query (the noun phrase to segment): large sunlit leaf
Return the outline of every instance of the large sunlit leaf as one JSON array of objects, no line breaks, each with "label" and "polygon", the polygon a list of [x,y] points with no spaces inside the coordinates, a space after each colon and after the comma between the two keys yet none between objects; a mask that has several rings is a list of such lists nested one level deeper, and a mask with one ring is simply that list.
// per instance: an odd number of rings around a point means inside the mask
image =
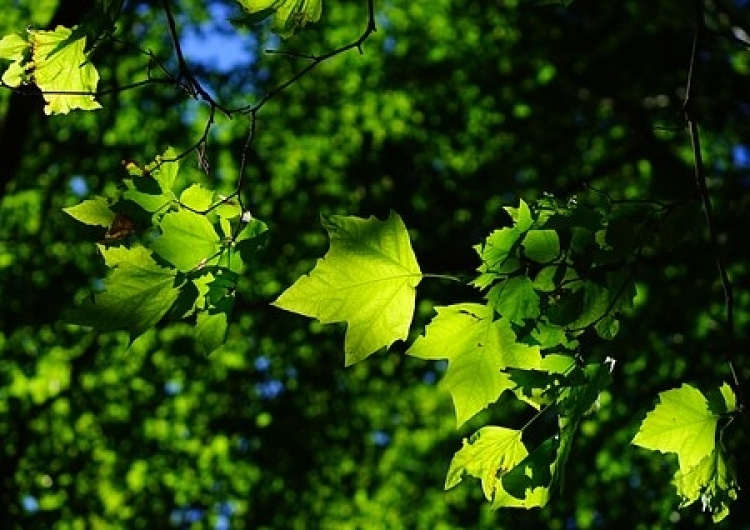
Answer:
[{"label": "large sunlit leaf", "polygon": [[492,308],[478,304],[459,304],[445,307],[436,307],[437,315],[426,328],[425,335],[418,338],[406,353],[424,359],[447,359],[449,363],[442,385],[450,392],[455,406],[457,422],[459,426],[489,404],[495,402],[505,389],[514,389],[515,385],[503,370],[507,368],[533,369],[539,368],[541,360],[539,348],[517,343],[515,335],[506,319],[493,320],[494,314]]},{"label": "large sunlit leaf", "polygon": [[67,322],[91,327],[99,331],[128,330],[133,337],[140,335],[155,325],[167,312],[178,297],[179,289],[175,287],[176,270],[163,268],[154,261],[147,249],[140,247],[129,249],[122,247],[109,250],[103,247],[102,251],[106,264],[114,269],[104,282],[105,290],[84,301],[82,305],[68,313],[65,318]]},{"label": "large sunlit leaf", "polygon": [[299,279],[272,304],[283,309],[319,319],[323,323],[344,322],[348,324],[345,341],[345,364],[350,365],[362,360],[379,349],[407,336],[413,315],[415,302],[415,289],[422,276],[411,246],[406,228],[398,214],[392,213],[386,221],[380,221],[372,217],[364,219],[354,217],[334,216],[322,219],[330,238],[330,249],[324,257],[318,261],[313,271]]},{"label": "large sunlit leaf", "polygon": [[688,469],[696,465],[714,449],[716,428],[718,417],[710,411],[708,401],[699,390],[687,384],[683,384],[680,388],[666,391],[659,394],[660,403],[647,415],[632,442],[635,445],[648,449],[677,454],[681,469]]},{"label": "large sunlit leaf", "polygon": [[[680,388],[660,393],[660,403],[646,417],[632,443],[648,449],[677,454],[679,465],[673,481],[682,500],[681,506],[686,506],[700,499],[704,510],[711,511],[714,521],[719,521],[728,515],[730,502],[737,498],[738,485],[725,459],[721,445],[717,443],[716,428],[721,415],[712,411],[710,402],[698,389],[684,383]],[[730,387],[724,383],[718,392],[727,411],[731,412],[736,399]]]}]

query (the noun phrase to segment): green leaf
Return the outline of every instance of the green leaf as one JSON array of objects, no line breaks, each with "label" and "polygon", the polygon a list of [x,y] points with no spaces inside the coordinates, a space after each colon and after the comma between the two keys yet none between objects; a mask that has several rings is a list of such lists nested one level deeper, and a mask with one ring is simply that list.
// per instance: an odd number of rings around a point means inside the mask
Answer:
[{"label": "green leaf", "polygon": [[114,220],[116,215],[110,208],[108,201],[102,197],[96,197],[92,199],[83,200],[80,204],[67,208],[63,208],[63,211],[75,219],[85,224],[105,227],[109,227]]},{"label": "green leaf", "polygon": [[577,347],[577,342],[572,340],[565,331],[563,327],[557,326],[548,322],[546,318],[543,317],[537,321],[535,326],[531,331],[531,336],[539,345],[541,349],[545,349],[552,348],[556,346],[561,346],[569,350]]},{"label": "green leaf", "polygon": [[504,507],[532,508],[546,506],[550,496],[550,487],[555,466],[555,450],[557,443],[554,438],[548,438],[521,461],[511,470],[501,477],[502,488],[493,501],[492,508],[497,509]]},{"label": "green leaf", "polygon": [[176,151],[172,147],[168,147],[162,155],[157,156],[153,162],[147,166],[152,176],[158,183],[163,193],[169,194],[174,186],[178,172],[179,166],[179,162]]},{"label": "green leaf", "polygon": [[322,0],[238,0],[243,7],[252,15],[257,15],[257,18],[251,18],[251,21],[259,21],[273,13],[274,17],[272,30],[284,38],[288,38],[298,32],[309,22],[315,22],[319,20],[322,13]]},{"label": "green leaf", "polygon": [[725,412],[729,413],[734,412],[737,410],[736,396],[735,393],[729,384],[725,382],[721,386],[719,390],[722,396],[726,407]]},{"label": "green leaf", "polygon": [[492,304],[496,311],[511,322],[517,324],[522,324],[525,319],[536,319],[540,314],[540,298],[534,289],[533,282],[526,276],[516,276],[498,284],[492,287],[487,296],[488,301]]},{"label": "green leaf", "polygon": [[451,489],[461,482],[465,474],[481,479],[483,492],[488,501],[492,501],[499,495],[507,495],[502,486],[501,477],[513,468],[527,456],[528,452],[521,439],[522,431],[494,426],[486,426],[477,431],[468,439],[463,439],[463,447],[455,453],[450,465],[445,484],[445,489]]},{"label": "green leaf", "polygon": [[144,247],[129,249],[122,248],[107,250],[104,254],[107,265],[116,268],[105,280],[105,290],[94,295],[93,300],[87,299],[82,305],[68,313],[63,319],[69,323],[92,327],[99,331],[127,330],[135,338],[154,326],[167,312],[178,297],[179,289],[175,288],[176,270],[159,267]]},{"label": "green leaf", "polygon": [[348,324],[345,341],[345,362],[347,366],[362,360],[379,349],[388,346],[398,339],[404,340],[407,336],[414,311],[416,287],[422,276],[411,246],[406,228],[398,214],[392,213],[386,221],[337,216],[322,219],[330,237],[330,248],[325,257],[319,260],[311,273],[299,279],[272,304],[277,307],[318,319],[323,323],[344,322]]},{"label": "green leaf", "polygon": [[24,55],[29,47],[28,43],[20,34],[11,34],[0,39],[0,59],[4,59],[13,61],[2,76],[2,82],[11,87],[16,87],[28,81],[26,69],[23,64]]},{"label": "green leaf", "polygon": [[519,208],[506,207],[504,208],[511,217],[514,222],[514,228],[520,232],[526,232],[531,228],[533,221],[531,211],[527,203],[523,199],[519,199]]},{"label": "green leaf", "polygon": [[611,340],[615,338],[619,331],[620,323],[618,319],[610,315],[609,314],[595,324],[595,329],[599,337],[606,340]]},{"label": "green leaf", "polygon": [[[227,303],[225,303],[223,308],[206,311],[202,311],[197,315],[195,333],[198,349],[203,355],[208,355],[224,344],[228,330],[228,323],[232,308],[232,303],[227,298]],[[233,297],[227,297],[232,299],[233,302]]]},{"label": "green leaf", "polygon": [[220,248],[220,239],[213,226],[204,215],[197,214],[187,210],[182,210],[175,212],[171,212],[165,215],[160,226],[162,233],[153,243],[153,249],[160,256],[172,264],[179,270],[184,272],[192,270],[202,265],[215,256]]},{"label": "green leaf", "polygon": [[173,199],[171,195],[163,193],[155,180],[150,176],[141,176],[131,179],[126,179],[125,184],[128,189],[123,194],[123,199],[127,201],[131,201],[139,206],[147,212],[152,213],[160,211],[171,204]]},{"label": "green leaf", "polygon": [[[711,403],[698,389],[684,383],[680,388],[667,391],[659,394],[660,402],[646,417],[632,443],[644,448],[677,454],[679,466],[673,481],[682,500],[680,506],[684,507],[700,499],[704,508],[710,511],[715,522],[722,520],[729,512],[729,503],[737,498],[738,486],[724,456],[722,447],[716,445],[716,428],[721,415],[711,411]],[[725,383],[719,388],[718,393],[727,406],[727,411],[732,412],[737,399],[730,387]]]},{"label": "green leaf", "polygon": [[660,402],[653,411],[648,413],[632,443],[641,447],[666,453],[677,453],[681,470],[688,470],[701,462],[715,448],[715,435],[718,417],[710,411],[708,401],[699,390],[687,384],[683,384],[679,389],[668,390],[659,394]]},{"label": "green leaf", "polygon": [[[58,25],[54,31],[33,30],[29,32],[29,44],[33,51],[31,59],[27,66],[30,75],[43,94],[46,104],[44,110],[46,114],[67,114],[71,109],[92,110],[102,108],[93,95],[96,91],[99,75],[84,53],[86,46],[86,38],[71,39],[72,30]],[[62,94],[58,92],[72,92],[69,94]]]},{"label": "green leaf", "polygon": [[560,242],[557,232],[553,230],[531,230],[525,234],[522,244],[525,256],[530,259],[539,263],[547,263],[552,261],[559,257],[560,253]]},{"label": "green leaf", "polygon": [[684,507],[693,503],[700,499],[705,510],[712,512],[713,521],[718,522],[724,519],[729,513],[729,503],[737,498],[739,487],[729,468],[722,450],[716,449],[701,460],[698,464],[686,471],[681,469],[676,472],[673,482],[681,499],[680,507]]},{"label": "green leaf", "polygon": [[471,284],[481,289],[486,288],[498,278],[517,271],[520,267],[518,252],[521,241],[524,235],[529,229],[533,223],[530,209],[524,201],[520,200],[519,208],[505,208],[514,223],[513,227],[508,227],[492,232],[482,244],[474,247],[482,260],[482,264],[479,268],[480,276]]},{"label": "green leaf", "polygon": [[448,359],[449,363],[446,374],[441,384],[451,393],[455,408],[457,422],[459,426],[491,403],[497,400],[503,391],[514,386],[507,374],[501,372],[507,368],[538,368],[541,361],[539,348],[518,343],[508,321],[504,320],[493,320],[493,309],[484,305],[466,303],[443,307],[436,307],[437,315],[426,328],[425,335],[417,339],[407,352],[408,355],[426,359]]},{"label": "green leaf", "polygon": [[183,191],[180,196],[180,203],[185,206],[194,210],[200,211],[204,211],[212,206],[214,199],[214,191],[205,188],[199,184],[193,184]]}]

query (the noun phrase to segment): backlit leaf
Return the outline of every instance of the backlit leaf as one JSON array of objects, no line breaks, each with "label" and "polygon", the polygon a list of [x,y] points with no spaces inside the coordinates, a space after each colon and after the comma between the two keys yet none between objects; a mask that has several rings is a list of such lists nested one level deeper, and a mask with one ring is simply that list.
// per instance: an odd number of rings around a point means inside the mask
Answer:
[{"label": "backlit leaf", "polygon": [[680,508],[701,500],[704,510],[711,511],[714,522],[719,522],[729,514],[729,503],[737,498],[739,487],[728,466],[722,451],[717,448],[705,457],[696,465],[686,471],[681,469],[676,472],[673,482],[681,499]]},{"label": "backlit leaf", "polygon": [[396,340],[406,338],[414,312],[415,289],[422,277],[403,222],[397,214],[392,213],[385,222],[374,218],[364,219],[354,217],[332,216],[322,220],[330,236],[330,248],[325,257],[319,260],[311,274],[301,277],[272,304],[283,309],[319,319],[323,323],[348,322],[345,343],[345,364],[350,365],[362,360],[379,349],[390,345]]},{"label": "backlit leaf", "polygon": [[195,333],[198,350],[205,355],[208,355],[225,343],[228,327],[229,314],[231,311],[231,304],[222,310],[201,311],[197,316]]},{"label": "backlit leaf", "polygon": [[454,455],[446,478],[445,489],[451,489],[461,482],[465,473],[481,480],[484,494],[488,501],[493,501],[499,493],[508,495],[503,491],[501,477],[512,469],[529,454],[521,439],[522,431],[494,426],[487,426],[480,429],[468,439],[464,439],[462,448]]},{"label": "backlit leaf", "polygon": [[632,442],[634,445],[666,453],[677,453],[681,470],[687,470],[696,465],[714,450],[717,421],[718,417],[710,411],[708,401],[699,390],[687,384],[683,384],[680,388],[666,391],[659,394],[660,401],[653,411],[648,413]]},{"label": "backlit leaf", "polygon": [[172,269],[165,269],[156,263],[144,247],[132,249],[119,248],[105,251],[105,260],[108,266],[115,268],[105,280],[105,290],[94,295],[93,300],[87,299],[83,304],[66,315],[65,320],[69,323],[92,327],[99,331],[127,330],[135,338],[154,326],[168,311],[179,295],[179,290],[175,287],[176,271]]},{"label": "backlit leaf", "polygon": [[526,276],[515,276],[492,287],[487,296],[488,300],[499,314],[513,323],[521,324],[525,319],[536,319],[540,314],[540,299],[534,289],[533,282]]},{"label": "backlit leaf", "polygon": [[459,304],[445,307],[436,307],[437,315],[426,328],[425,335],[418,338],[406,353],[424,359],[447,359],[449,363],[442,385],[450,392],[455,406],[457,422],[459,426],[488,405],[497,400],[504,390],[516,386],[502,370],[508,368],[520,368],[531,369],[538,368],[541,361],[539,348],[517,343],[509,322],[503,319],[493,320],[493,308],[477,304]]},{"label": "backlit leaf", "polygon": [[204,216],[187,210],[166,213],[161,224],[162,234],[154,241],[153,246],[154,251],[181,271],[190,271],[214,257],[220,248],[220,242],[219,237],[210,221]]},{"label": "backlit leaf", "polygon": [[63,211],[75,219],[85,224],[105,227],[109,227],[114,220],[116,215],[110,208],[108,201],[102,197],[96,197],[93,199],[88,199],[83,201],[77,205],[63,209]]},{"label": "backlit leaf", "polygon": [[42,92],[46,103],[44,110],[46,114],[66,114],[72,109],[92,110],[102,108],[95,98],[99,75],[85,53],[86,45],[86,37],[77,38],[71,29],[59,25],[53,31],[29,30],[25,36],[11,35],[3,38],[0,42],[0,57],[14,61],[3,76],[2,80],[10,86],[17,87],[25,83],[34,83]]},{"label": "backlit leaf", "polygon": [[551,261],[558,257],[560,253],[560,242],[557,232],[553,230],[530,230],[524,238],[523,243],[524,255],[531,260],[541,263],[546,263]]},{"label": "backlit leaf", "polygon": [[[251,18],[247,20],[251,23],[259,21],[273,14],[274,18],[272,26],[272,30],[286,39],[298,32],[309,22],[315,22],[319,20],[322,13],[322,0],[238,0],[249,13]],[[258,15],[254,19],[253,15]]]}]

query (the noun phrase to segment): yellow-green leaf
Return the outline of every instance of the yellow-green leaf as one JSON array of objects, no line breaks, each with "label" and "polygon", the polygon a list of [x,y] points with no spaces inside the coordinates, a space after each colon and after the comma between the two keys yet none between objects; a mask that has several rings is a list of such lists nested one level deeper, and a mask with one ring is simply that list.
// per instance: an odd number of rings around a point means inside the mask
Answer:
[{"label": "yellow-green leaf", "polygon": [[307,23],[319,21],[322,11],[322,0],[238,0],[250,15],[258,15],[261,20],[272,14],[274,18],[272,26],[272,30],[284,38],[288,38],[302,29]]},{"label": "yellow-green leaf", "polygon": [[324,257],[318,261],[313,271],[299,279],[272,304],[283,309],[318,319],[323,323],[344,322],[348,324],[345,341],[345,364],[350,365],[362,360],[379,349],[407,336],[413,315],[415,302],[415,290],[422,276],[411,246],[406,228],[398,214],[392,213],[386,221],[380,221],[373,217],[366,219],[338,216],[322,219],[330,238],[330,249]]},{"label": "yellow-green leaf", "polygon": [[406,353],[424,359],[448,359],[449,364],[445,377],[441,383],[451,394],[455,406],[457,422],[459,426],[490,404],[496,401],[504,390],[515,388],[514,384],[502,370],[508,368],[535,369],[540,367],[541,359],[539,348],[518,343],[508,321],[504,319],[493,320],[493,308],[477,304],[466,303],[443,307],[436,307],[437,315],[427,327],[424,336],[418,338]]},{"label": "yellow-green leaf", "polygon": [[647,415],[632,442],[634,445],[667,453],[676,453],[681,469],[688,469],[696,465],[714,449],[716,428],[718,417],[710,411],[708,401],[699,390],[687,384],[683,384],[680,388],[666,391],[659,395],[660,403]]},{"label": "yellow-green leaf", "polygon": [[464,439],[462,448],[453,456],[446,479],[445,490],[452,488],[461,482],[465,473],[481,480],[484,494],[488,501],[493,501],[499,491],[507,495],[502,488],[501,476],[511,470],[529,454],[521,439],[522,431],[494,426],[485,426],[478,431],[469,439]]},{"label": "yellow-green leaf", "polygon": [[[33,81],[42,92],[46,103],[44,110],[46,114],[67,114],[71,109],[92,110],[102,107],[94,98],[99,78],[98,73],[85,54],[86,38],[71,39],[72,30],[59,25],[54,31],[33,30],[29,32],[27,45],[32,51],[30,61],[25,64],[15,63],[23,68],[27,75],[23,81]],[[17,40],[10,44],[17,46]],[[16,79],[15,87],[20,80]],[[17,51],[14,56],[19,57]]]}]

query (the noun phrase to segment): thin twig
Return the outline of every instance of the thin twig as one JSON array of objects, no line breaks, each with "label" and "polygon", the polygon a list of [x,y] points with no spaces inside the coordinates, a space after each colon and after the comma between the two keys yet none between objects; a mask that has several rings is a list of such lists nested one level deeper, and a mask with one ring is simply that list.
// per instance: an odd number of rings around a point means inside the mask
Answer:
[{"label": "thin twig", "polygon": [[732,359],[735,349],[734,299],[732,284],[721,255],[713,208],[707,183],[705,168],[703,160],[699,128],[694,108],[696,57],[706,30],[702,1],[696,0],[695,4],[696,14],[696,24],[690,57],[683,110],[693,152],[695,181],[702,203],[711,249],[723,289],[726,321],[726,348],[724,354],[733,379],[733,385],[738,396],[738,406],[741,410],[745,405],[744,392]]}]

